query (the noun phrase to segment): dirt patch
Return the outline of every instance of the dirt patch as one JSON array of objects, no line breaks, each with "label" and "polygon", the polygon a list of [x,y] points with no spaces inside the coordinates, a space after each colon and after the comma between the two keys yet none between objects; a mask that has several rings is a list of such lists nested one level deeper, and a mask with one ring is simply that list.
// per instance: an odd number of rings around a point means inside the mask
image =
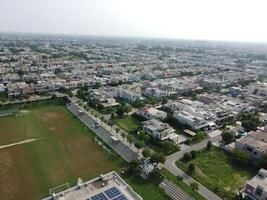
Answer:
[{"label": "dirt patch", "polygon": [[51,120],[55,120],[59,118],[59,115],[57,113],[53,112],[39,112],[41,113],[37,113],[37,115],[42,121],[47,122]]},{"label": "dirt patch", "polygon": [[56,127],[51,127],[50,126],[49,131],[56,131],[57,130]]}]

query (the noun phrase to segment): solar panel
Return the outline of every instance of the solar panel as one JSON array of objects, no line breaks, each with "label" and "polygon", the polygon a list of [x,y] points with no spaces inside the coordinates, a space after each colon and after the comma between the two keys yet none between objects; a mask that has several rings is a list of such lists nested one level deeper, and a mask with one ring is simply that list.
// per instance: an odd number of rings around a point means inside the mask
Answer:
[{"label": "solar panel", "polygon": [[115,187],[113,187],[103,192],[107,195],[110,199],[111,199],[117,196],[121,195],[121,192]]},{"label": "solar panel", "polygon": [[129,200],[123,195],[121,195],[117,197],[112,200]]},{"label": "solar panel", "polygon": [[91,200],[108,200],[108,198],[102,193],[100,193],[96,195],[92,197],[91,196]]}]

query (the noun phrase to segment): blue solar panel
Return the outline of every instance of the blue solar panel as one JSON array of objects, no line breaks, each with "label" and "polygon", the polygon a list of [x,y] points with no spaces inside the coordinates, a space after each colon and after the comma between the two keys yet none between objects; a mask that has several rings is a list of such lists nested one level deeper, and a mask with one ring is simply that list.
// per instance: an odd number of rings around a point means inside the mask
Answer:
[{"label": "blue solar panel", "polygon": [[92,197],[91,196],[91,200],[108,200],[108,198],[102,193],[100,193],[96,195]]},{"label": "blue solar panel", "polygon": [[107,195],[110,199],[111,199],[117,196],[121,195],[121,192],[115,187],[113,187],[103,192]]},{"label": "blue solar panel", "polygon": [[123,195],[121,195],[117,197],[112,200],[127,200],[127,198]]}]

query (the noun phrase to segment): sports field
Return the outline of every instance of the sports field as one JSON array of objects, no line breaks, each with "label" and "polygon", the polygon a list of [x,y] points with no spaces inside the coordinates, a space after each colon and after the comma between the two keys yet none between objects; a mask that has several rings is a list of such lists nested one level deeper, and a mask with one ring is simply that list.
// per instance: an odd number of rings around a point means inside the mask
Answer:
[{"label": "sports field", "polygon": [[64,183],[76,184],[77,178],[80,177],[86,180],[97,176],[102,173],[120,169],[124,163],[121,159],[116,156],[109,154],[94,142],[94,134],[89,130],[66,109],[65,107],[55,103],[43,102],[33,106],[23,108],[21,116],[13,116],[0,117],[0,146],[7,145],[27,140],[24,144],[12,145],[6,148],[0,148],[0,193],[1,199],[10,200],[21,199],[34,200],[42,198],[48,195],[49,189]]}]

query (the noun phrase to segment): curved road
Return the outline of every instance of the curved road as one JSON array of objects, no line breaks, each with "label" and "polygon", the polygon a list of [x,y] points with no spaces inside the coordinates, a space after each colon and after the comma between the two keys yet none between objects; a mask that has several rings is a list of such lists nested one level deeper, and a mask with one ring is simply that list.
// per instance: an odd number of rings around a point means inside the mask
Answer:
[{"label": "curved road", "polygon": [[172,173],[177,176],[178,176],[182,177],[184,182],[189,185],[193,182],[197,182],[199,186],[199,188],[198,192],[204,197],[209,200],[222,200],[220,197],[199,183],[194,179],[180,169],[176,166],[175,162],[183,157],[183,155],[185,152],[189,152],[193,150],[197,150],[196,151],[206,148],[208,141],[216,142],[221,140],[221,136],[216,136],[216,137],[209,139],[207,139],[197,144],[193,145],[187,149],[175,153],[166,157],[166,160],[164,166],[167,169]]}]

